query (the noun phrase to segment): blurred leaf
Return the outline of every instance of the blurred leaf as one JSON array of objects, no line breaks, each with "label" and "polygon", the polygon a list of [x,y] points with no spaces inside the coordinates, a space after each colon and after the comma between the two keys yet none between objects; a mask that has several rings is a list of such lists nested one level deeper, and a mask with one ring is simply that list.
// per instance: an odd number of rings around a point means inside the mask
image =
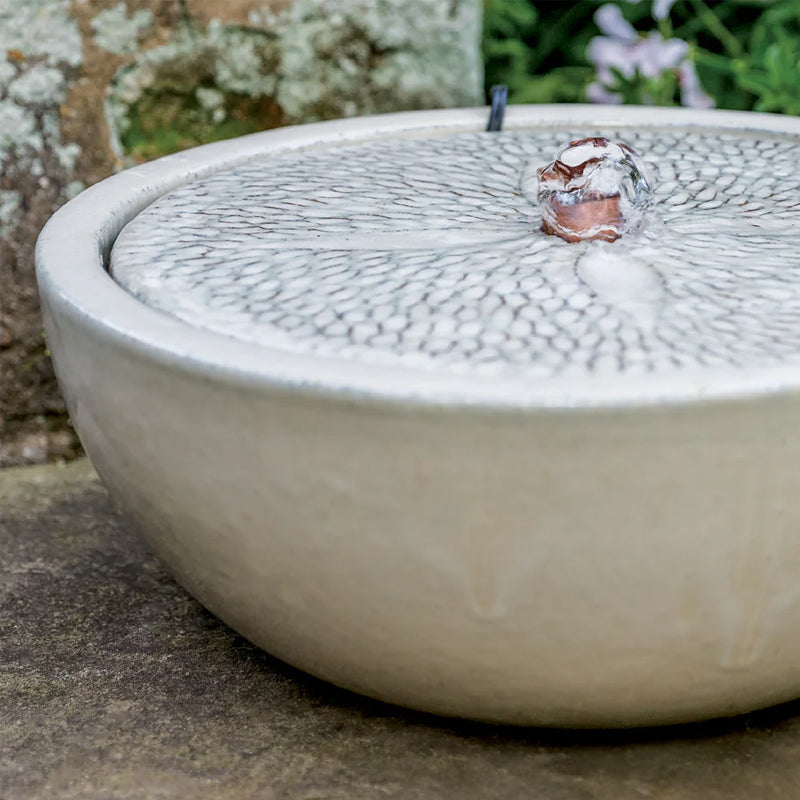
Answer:
[{"label": "blurred leaf", "polygon": [[562,67],[553,70],[543,75],[530,76],[524,81],[520,83],[511,99],[518,103],[570,103],[585,101],[585,88],[593,77],[594,73],[592,69],[587,67]]},{"label": "blurred leaf", "polygon": [[606,88],[619,95],[624,104],[669,106],[680,105],[679,92],[679,81],[677,71],[667,70],[656,78],[644,77],[638,69],[633,76],[627,76],[618,69],[610,68],[616,82]]},{"label": "blurred leaf", "polygon": [[538,18],[537,9],[527,0],[485,0],[484,5],[483,34],[483,52],[487,87],[500,83],[507,84],[512,91],[519,81],[529,74],[532,54],[532,50],[526,40],[534,31]]},{"label": "blurred leaf", "polygon": [[732,71],[739,86],[754,97],[752,106],[754,110],[799,115],[800,111],[800,0],[780,0],[770,5],[761,15],[752,29],[747,56],[732,63]]}]

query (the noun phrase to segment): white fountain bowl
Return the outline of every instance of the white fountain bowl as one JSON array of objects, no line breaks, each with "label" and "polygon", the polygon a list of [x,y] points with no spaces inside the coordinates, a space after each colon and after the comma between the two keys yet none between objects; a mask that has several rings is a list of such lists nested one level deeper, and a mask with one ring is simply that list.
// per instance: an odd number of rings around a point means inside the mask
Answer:
[{"label": "white fountain bowl", "polygon": [[[664,724],[735,714],[800,696],[800,371],[789,367],[622,377],[587,388],[574,378],[493,380],[287,353],[198,328],[144,305],[114,282],[106,271],[107,256],[121,228],[157,198],[185,182],[265,153],[435,131],[480,131],[486,120],[484,108],[391,115],[283,129],[190,150],[125,172],[89,189],[58,212],[39,238],[37,266],[49,345],[74,424],[97,471],[180,582],[211,611],[268,652],[316,676],[369,696],[434,713],[503,723],[580,727]],[[534,106],[509,108],[505,126],[712,126],[800,135],[800,120],[763,115],[628,108]]]}]

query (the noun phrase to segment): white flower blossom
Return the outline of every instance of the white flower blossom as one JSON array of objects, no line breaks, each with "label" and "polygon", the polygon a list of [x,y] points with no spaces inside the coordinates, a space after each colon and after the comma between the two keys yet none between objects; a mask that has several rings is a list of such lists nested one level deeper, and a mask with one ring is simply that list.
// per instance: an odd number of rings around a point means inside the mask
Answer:
[{"label": "white flower blossom", "polygon": [[594,19],[597,25],[606,36],[620,41],[635,42],[638,37],[637,31],[625,18],[619,6],[611,4],[602,5],[595,13]]},{"label": "white flower blossom", "polygon": [[[587,95],[590,102],[605,103],[619,103],[622,99],[608,87],[615,84],[614,69],[627,78],[633,78],[637,73],[646,78],[655,79],[668,70],[677,70],[683,105],[696,108],[713,108],[713,101],[702,89],[694,65],[689,59],[689,44],[678,38],[665,39],[658,31],[651,31],[646,35],[642,35],[625,19],[618,5],[606,4],[597,9],[594,20],[604,35],[595,37],[589,42],[588,55],[596,69],[596,80],[587,87]],[[662,2],[656,4],[660,12],[668,5]]]},{"label": "white flower blossom", "polygon": [[592,103],[610,105],[618,105],[622,103],[622,99],[620,95],[610,91],[599,82],[593,82],[587,86],[586,92],[588,100]]},{"label": "white flower blossom", "polygon": [[674,4],[675,0],[654,0],[653,3],[652,12],[653,18],[660,21],[668,18],[673,4]]},{"label": "white flower blossom", "polygon": [[695,67],[694,63],[687,59],[680,65],[680,79],[681,99],[682,105],[690,108],[705,109],[709,109],[714,107],[714,101],[703,89],[700,83]]}]

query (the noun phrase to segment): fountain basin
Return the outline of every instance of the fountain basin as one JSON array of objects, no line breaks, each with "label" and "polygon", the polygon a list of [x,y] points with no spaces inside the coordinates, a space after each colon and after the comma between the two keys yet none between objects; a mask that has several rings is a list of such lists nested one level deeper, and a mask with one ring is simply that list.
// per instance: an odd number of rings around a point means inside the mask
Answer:
[{"label": "fountain basin", "polygon": [[[665,724],[734,714],[800,696],[800,346],[793,343],[793,202],[749,210],[756,231],[719,245],[712,207],[660,219],[628,250],[585,251],[623,256],[632,277],[597,278],[597,259],[571,264],[576,245],[555,241],[526,267],[513,261],[537,232],[522,204],[502,210],[502,225],[487,232],[471,219],[446,229],[423,202],[399,238],[426,233],[414,256],[443,247],[451,271],[480,262],[482,254],[503,252],[495,268],[546,274],[548,285],[578,284],[617,321],[616,339],[638,331],[645,344],[625,349],[626,358],[551,358],[561,338],[520,333],[525,359],[507,336],[493,360],[464,347],[450,358],[428,348],[336,342],[318,326],[305,340],[270,319],[257,325],[233,303],[229,327],[224,304],[197,303],[197,282],[178,283],[165,306],[161,288],[184,268],[181,222],[192,216],[192,196],[208,210],[229,202],[214,180],[245,181],[254,160],[278,169],[375,146],[456,141],[519,173],[519,204],[525,197],[526,142],[543,132],[598,135],[609,129],[636,135],[743,139],[800,153],[800,121],[767,115],[656,109],[534,106],[509,108],[503,134],[482,134],[486,110],[418,112],[289,128],[202,147],[129,170],[86,191],[57,213],[39,238],[37,264],[48,342],[73,421],[97,471],[177,579],[212,612],[270,653],[310,673],[357,692],[424,711],[502,723],[581,727]],[[308,254],[311,248],[256,220],[231,237],[236,253],[267,236],[265,263],[290,246]],[[682,296],[707,253],[717,271],[720,251],[740,260]],[[769,256],[752,303],[733,303],[752,266],[763,262]],[[163,234],[175,209],[175,254],[163,257]],[[683,172],[701,159],[675,171],[676,196],[698,178]],[[728,310],[732,333],[715,317],[714,298]],[[511,136],[508,152],[494,153],[491,136]],[[353,253],[339,231],[332,252]],[[654,301],[653,273],[666,288]],[[687,316],[698,324],[675,328],[673,321]],[[228,241],[211,220],[212,240]],[[549,311],[531,290],[530,306]],[[395,237],[381,252],[401,252]],[[449,180],[446,163],[431,167]],[[335,224],[361,224],[340,214]]]}]

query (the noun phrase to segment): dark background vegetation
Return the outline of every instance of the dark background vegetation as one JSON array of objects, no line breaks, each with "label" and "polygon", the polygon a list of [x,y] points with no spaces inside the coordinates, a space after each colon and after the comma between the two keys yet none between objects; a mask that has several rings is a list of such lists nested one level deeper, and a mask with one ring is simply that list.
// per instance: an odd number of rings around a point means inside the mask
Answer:
[{"label": "dark background vegetation", "polygon": [[[674,37],[687,41],[703,85],[719,108],[800,114],[800,0],[725,0],[716,3],[699,0],[679,0],[672,5],[669,19],[659,23],[651,15],[651,3],[647,0],[636,3],[619,0],[615,2],[641,34],[656,29],[666,38]],[[511,103],[584,102],[586,86],[594,79],[595,70],[586,53],[590,38],[601,34],[594,21],[594,14],[604,3],[599,0],[578,0],[574,2],[515,0],[485,0],[484,47],[487,87],[500,82],[509,85]],[[624,99],[629,102],[643,102],[645,90],[643,79],[638,92],[634,86]],[[679,104],[677,93],[660,104]]]}]

